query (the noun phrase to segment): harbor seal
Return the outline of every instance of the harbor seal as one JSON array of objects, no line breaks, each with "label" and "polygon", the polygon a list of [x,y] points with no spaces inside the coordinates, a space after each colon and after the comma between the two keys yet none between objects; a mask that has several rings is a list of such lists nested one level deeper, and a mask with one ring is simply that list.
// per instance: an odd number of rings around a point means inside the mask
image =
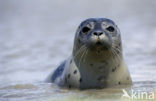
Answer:
[{"label": "harbor seal", "polygon": [[131,85],[132,83],[131,77],[124,60],[122,52],[122,45],[121,41],[120,32],[117,26],[112,20],[105,18],[89,18],[81,23],[78,28],[75,35],[73,51],[71,56],[63,62],[62,63],[46,80],[48,82],[54,83],[61,87],[75,88],[84,89],[94,89],[110,87],[118,85]]}]

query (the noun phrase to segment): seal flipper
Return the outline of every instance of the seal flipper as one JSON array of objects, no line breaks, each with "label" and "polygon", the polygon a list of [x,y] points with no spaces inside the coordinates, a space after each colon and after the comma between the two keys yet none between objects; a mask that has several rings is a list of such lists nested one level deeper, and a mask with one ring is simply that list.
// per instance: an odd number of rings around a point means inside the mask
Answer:
[{"label": "seal flipper", "polygon": [[52,82],[55,82],[56,79],[61,76],[64,70],[66,61],[65,61],[60,64],[62,65],[59,65],[55,71],[53,73],[51,79]]},{"label": "seal flipper", "polygon": [[56,79],[62,76],[65,66],[66,61],[64,61],[52,72],[54,73],[52,73],[46,78],[45,82],[51,83],[55,83]]}]

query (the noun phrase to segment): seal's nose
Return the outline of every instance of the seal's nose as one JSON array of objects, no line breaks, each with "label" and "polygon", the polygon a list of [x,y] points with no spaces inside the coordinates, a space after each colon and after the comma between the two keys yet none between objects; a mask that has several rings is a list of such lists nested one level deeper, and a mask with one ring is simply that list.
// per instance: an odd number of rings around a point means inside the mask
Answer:
[{"label": "seal's nose", "polygon": [[104,33],[101,31],[96,31],[92,33],[94,34],[92,35],[99,36],[100,36]]}]

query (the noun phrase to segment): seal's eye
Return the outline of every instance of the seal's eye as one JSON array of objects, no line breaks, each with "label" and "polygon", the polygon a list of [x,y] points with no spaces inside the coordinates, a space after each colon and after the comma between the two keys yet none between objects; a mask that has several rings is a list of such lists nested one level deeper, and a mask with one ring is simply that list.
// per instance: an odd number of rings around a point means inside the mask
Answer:
[{"label": "seal's eye", "polygon": [[114,30],[115,30],[113,26],[110,26],[105,29],[108,30],[110,32],[114,32]]},{"label": "seal's eye", "polygon": [[89,27],[84,27],[82,30],[83,33],[86,33],[91,30]]}]

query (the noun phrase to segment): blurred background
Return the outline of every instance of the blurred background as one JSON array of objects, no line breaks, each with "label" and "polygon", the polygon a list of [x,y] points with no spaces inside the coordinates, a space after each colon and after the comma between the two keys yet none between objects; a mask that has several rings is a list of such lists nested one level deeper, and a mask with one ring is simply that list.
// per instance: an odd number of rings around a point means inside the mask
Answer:
[{"label": "blurred background", "polygon": [[[130,69],[133,68],[131,71],[133,77],[139,76],[143,67],[145,69],[148,71],[144,71],[144,77],[149,76],[154,70],[150,71],[149,67],[152,66],[153,69],[155,69],[156,63],[156,23],[156,0],[120,0],[116,1],[112,0],[97,0],[99,1],[81,0],[78,1],[74,0],[0,0],[0,76],[0,81],[6,81],[31,80],[29,79],[39,80],[43,79],[46,75],[62,61],[68,56],[70,55],[72,51],[74,35],[77,28],[81,21],[91,17],[105,17],[114,20],[119,27],[122,35],[125,56],[128,65]],[[153,77],[147,79],[152,80]]]},{"label": "blurred background", "polygon": [[155,77],[156,69],[156,0],[91,0],[27,0],[0,0],[0,84],[0,88],[7,84],[18,82],[26,82],[43,81],[49,73],[53,71],[59,64],[59,63],[65,59],[70,55],[72,51],[73,43],[75,32],[80,22],[88,18],[93,17],[103,17],[111,19],[116,22],[120,29],[123,43],[123,49],[124,57],[129,68],[133,81],[133,82],[146,81],[156,81],[156,75]]}]

